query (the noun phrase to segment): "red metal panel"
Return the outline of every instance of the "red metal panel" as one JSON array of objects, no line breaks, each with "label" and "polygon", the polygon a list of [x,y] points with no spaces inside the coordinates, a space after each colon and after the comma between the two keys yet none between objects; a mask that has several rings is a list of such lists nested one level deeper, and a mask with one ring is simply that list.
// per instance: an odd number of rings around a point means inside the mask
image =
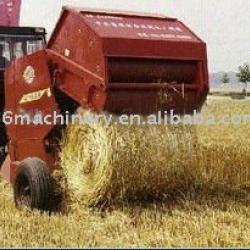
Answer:
[{"label": "red metal panel", "polygon": [[26,56],[15,61],[7,68],[5,75],[5,81],[6,111],[12,112],[11,116],[13,119],[11,124],[7,126],[8,136],[10,140],[9,145],[9,153],[12,162],[17,161],[21,161],[29,156],[38,157],[47,162],[52,170],[54,166],[52,156],[46,152],[44,141],[50,131],[54,128],[53,124],[46,125],[42,124],[38,124],[36,125],[32,123],[29,124],[25,123],[21,124],[21,120],[15,121],[15,115],[29,115],[31,122],[34,121],[35,115],[41,114],[42,116],[49,115],[53,115],[53,111],[57,111],[57,105],[55,100],[55,96],[53,92],[50,73],[49,73],[47,57],[45,51],[40,51],[28,56]]},{"label": "red metal panel", "polygon": [[19,21],[21,4],[21,0],[0,0],[0,25],[3,26],[17,26],[19,25]]},{"label": "red metal panel", "polygon": [[92,29],[85,23],[83,19],[79,14],[65,10],[62,14],[60,20],[57,25],[52,35],[47,47],[48,48],[60,54],[66,58],[88,69],[91,73],[103,78],[105,73],[105,69],[103,53],[102,46],[102,41]]},{"label": "red metal panel", "polygon": [[[13,115],[18,114],[29,115],[33,119],[38,114],[46,115],[48,114],[52,114],[54,110],[57,110],[57,106],[51,85],[51,79],[48,67],[47,57],[45,51],[41,51],[19,59],[13,62],[9,68],[7,68],[5,76],[6,80],[5,89],[6,103],[5,107],[7,111],[11,111]],[[8,133],[12,141],[13,142],[18,140],[33,139],[40,139],[45,137],[54,126],[30,125],[20,125],[20,119],[18,124],[13,123],[8,127]]]},{"label": "red metal panel", "polygon": [[197,74],[197,61],[171,60],[150,59],[142,58],[121,58],[116,57],[108,59],[108,67],[109,83],[139,83],[153,83],[193,83]]},{"label": "red metal panel", "polygon": [[155,58],[159,58],[189,60],[203,60],[205,51],[203,43],[182,42],[168,41],[139,40],[124,39],[116,38],[104,38],[103,45],[105,56],[134,57]]},{"label": "red metal panel", "polygon": [[85,13],[83,11],[82,15],[84,19],[90,26],[94,30],[102,37],[115,38],[138,39],[143,39],[160,40],[188,41],[195,42],[200,41],[196,35],[195,35],[180,22],[175,19],[163,19],[146,17],[130,16],[126,16],[107,14]]},{"label": "red metal panel", "polygon": [[[55,66],[55,70],[57,73],[56,83],[58,88],[68,96],[72,98],[75,102],[84,107],[93,107],[97,111],[102,110],[104,102],[106,97],[105,90],[105,85],[104,78],[102,78],[88,70],[84,67],[79,64],[77,64],[73,61],[52,50],[47,49],[48,56],[53,62]],[[95,96],[98,91],[99,100],[95,99],[95,103],[91,102],[94,94]]]},{"label": "red metal panel", "polygon": [[144,88],[110,88],[108,92],[107,101],[105,106],[105,110],[119,114],[141,114],[146,115],[151,114],[155,114],[159,111],[165,111],[169,112],[172,111],[179,114],[191,114],[195,110],[199,111],[201,108],[205,100],[204,97],[208,93],[203,93],[201,94],[193,89],[186,89],[183,94],[180,88],[174,90],[171,86],[166,86],[161,88],[153,88],[144,86]]}]

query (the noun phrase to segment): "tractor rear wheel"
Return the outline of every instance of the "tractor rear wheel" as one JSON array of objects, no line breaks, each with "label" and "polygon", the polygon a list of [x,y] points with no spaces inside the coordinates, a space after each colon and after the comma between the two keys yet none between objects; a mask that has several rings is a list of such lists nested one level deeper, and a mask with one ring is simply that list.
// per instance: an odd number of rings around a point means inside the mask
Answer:
[{"label": "tractor rear wheel", "polygon": [[26,206],[32,209],[37,209],[41,210],[48,211],[52,210],[53,206],[53,182],[50,174],[49,169],[44,161],[43,161],[38,158],[28,158],[21,162],[19,168],[18,168],[14,185],[14,194],[15,202],[17,207]]}]

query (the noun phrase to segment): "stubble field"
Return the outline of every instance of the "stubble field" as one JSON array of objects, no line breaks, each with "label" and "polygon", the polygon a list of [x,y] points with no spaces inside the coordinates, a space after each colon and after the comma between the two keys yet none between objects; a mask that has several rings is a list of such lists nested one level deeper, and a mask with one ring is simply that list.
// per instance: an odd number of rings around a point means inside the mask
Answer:
[{"label": "stubble field", "polygon": [[[77,205],[68,213],[57,213],[52,215],[42,214],[36,211],[18,210],[14,207],[11,187],[1,179],[0,184],[0,247],[7,247],[185,247],[198,247],[202,246],[225,247],[250,247],[250,137],[250,118],[248,124],[235,125],[197,126],[197,138],[202,146],[199,150],[200,154],[195,156],[195,165],[189,167],[192,174],[192,181],[187,183],[180,183],[167,191],[163,199],[155,201],[151,200],[118,202],[104,207],[86,208]],[[215,114],[217,118],[227,114],[237,114],[242,115],[250,114],[250,101],[212,100],[207,103],[203,110],[203,114]]]}]

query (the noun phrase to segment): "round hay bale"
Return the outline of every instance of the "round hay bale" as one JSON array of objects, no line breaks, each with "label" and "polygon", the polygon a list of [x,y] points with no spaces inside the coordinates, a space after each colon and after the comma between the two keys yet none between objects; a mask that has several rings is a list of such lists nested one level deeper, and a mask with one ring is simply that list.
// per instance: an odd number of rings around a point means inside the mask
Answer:
[{"label": "round hay bale", "polygon": [[[71,125],[67,128],[62,144],[62,149],[60,155],[60,169],[54,173],[60,185],[60,190],[64,195],[63,204],[64,208],[75,206],[94,206],[103,202],[108,203],[118,201],[142,199],[159,199],[165,197],[169,192],[189,189],[191,184],[204,184],[208,187],[213,184],[226,186],[230,188],[250,188],[250,156],[249,137],[246,137],[246,127],[239,127],[236,134],[235,128],[219,126],[167,126],[163,125],[145,126],[116,124],[116,119],[113,119],[113,123],[107,128],[102,120],[95,124]],[[85,111],[85,115],[90,114]]]},{"label": "round hay bale", "polygon": [[189,182],[193,177],[191,172],[186,170],[192,165],[193,143],[195,139],[195,134],[193,130],[190,126],[156,126],[116,125],[115,122],[107,129],[101,120],[99,123],[92,125],[71,125],[67,128],[60,156],[62,169],[60,182],[66,192],[67,203],[72,204],[80,204],[90,206],[95,205],[101,202],[107,202],[128,199],[141,199],[160,198],[167,194],[167,190],[172,189]]}]

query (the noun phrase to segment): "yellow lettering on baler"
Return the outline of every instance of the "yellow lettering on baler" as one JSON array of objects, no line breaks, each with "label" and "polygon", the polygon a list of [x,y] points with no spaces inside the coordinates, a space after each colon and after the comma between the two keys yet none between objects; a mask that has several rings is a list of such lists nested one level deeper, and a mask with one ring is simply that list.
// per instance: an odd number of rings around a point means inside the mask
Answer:
[{"label": "yellow lettering on baler", "polygon": [[48,88],[34,92],[23,95],[23,96],[20,101],[19,104],[22,104],[31,102],[39,100],[45,95],[47,95],[47,97],[51,97],[51,89],[49,88]]}]

